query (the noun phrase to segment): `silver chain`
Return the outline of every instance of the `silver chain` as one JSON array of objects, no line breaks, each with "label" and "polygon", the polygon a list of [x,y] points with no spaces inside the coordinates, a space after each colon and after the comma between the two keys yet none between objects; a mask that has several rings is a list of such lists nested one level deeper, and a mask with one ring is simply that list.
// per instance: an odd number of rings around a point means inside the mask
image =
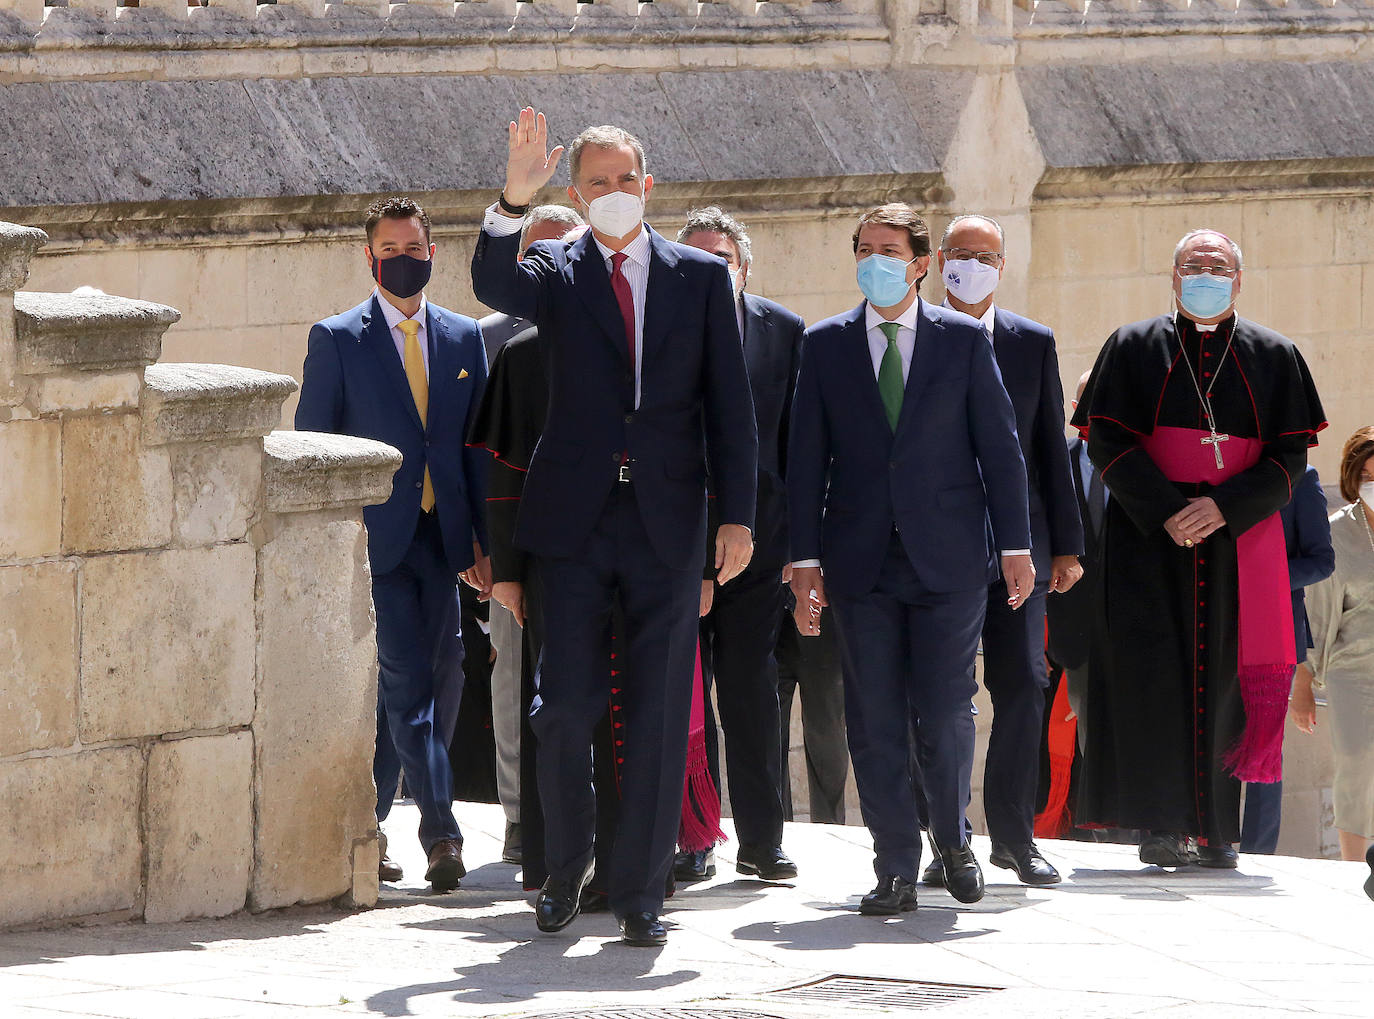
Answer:
[{"label": "silver chain", "polygon": [[[1215,435],[1218,431],[1210,400],[1210,394],[1220,374],[1221,369],[1231,349],[1235,334],[1235,329],[1233,325],[1223,354],[1217,365],[1211,381],[1205,391],[1201,388],[1187,351],[1183,330],[1179,328],[1176,315],[1175,328],[1180,341],[1180,351],[1185,362],[1211,432]],[[1370,540],[1374,546],[1374,539]]]}]

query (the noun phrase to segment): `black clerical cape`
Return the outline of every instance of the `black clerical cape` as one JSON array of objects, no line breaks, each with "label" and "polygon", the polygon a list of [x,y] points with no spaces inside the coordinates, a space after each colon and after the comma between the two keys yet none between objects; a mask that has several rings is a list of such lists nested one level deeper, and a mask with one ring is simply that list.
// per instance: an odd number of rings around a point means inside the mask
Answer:
[{"label": "black clerical cape", "polygon": [[[1078,807],[1078,823],[1187,833],[1213,843],[1238,841],[1240,784],[1223,762],[1245,730],[1245,715],[1237,675],[1237,536],[1278,511],[1289,499],[1325,418],[1306,364],[1293,344],[1275,332],[1235,316],[1206,332],[1181,316],[1167,315],[1120,328],[1103,347],[1072,422],[1088,435],[1088,452],[1110,493],[1097,578],[1099,610],[1090,655],[1087,742]],[[1171,482],[1141,445],[1160,426],[1209,430],[1199,392],[1209,388],[1217,432],[1262,442],[1258,462],[1218,485]],[[1227,524],[1192,549],[1177,546],[1162,526],[1195,495],[1214,498]]]}]

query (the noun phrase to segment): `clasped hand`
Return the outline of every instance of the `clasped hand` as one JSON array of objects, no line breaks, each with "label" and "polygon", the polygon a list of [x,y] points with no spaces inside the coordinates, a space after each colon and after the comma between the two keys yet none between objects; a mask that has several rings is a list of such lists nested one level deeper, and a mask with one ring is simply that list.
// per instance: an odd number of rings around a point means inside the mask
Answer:
[{"label": "clasped hand", "polygon": [[1189,498],[1189,505],[1165,521],[1164,526],[1171,539],[1181,547],[1190,547],[1199,543],[1225,525],[1225,520],[1218,506],[1212,498],[1204,496]]}]

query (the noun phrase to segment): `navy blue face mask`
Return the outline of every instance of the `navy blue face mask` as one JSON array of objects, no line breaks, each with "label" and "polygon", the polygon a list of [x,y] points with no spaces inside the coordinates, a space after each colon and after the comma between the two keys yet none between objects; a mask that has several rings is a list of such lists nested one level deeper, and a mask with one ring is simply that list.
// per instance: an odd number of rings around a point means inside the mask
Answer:
[{"label": "navy blue face mask", "polygon": [[397,297],[404,299],[409,298],[421,292],[430,280],[432,268],[432,260],[424,260],[405,254],[400,254],[380,260],[374,256],[373,265],[374,278],[383,289]]}]

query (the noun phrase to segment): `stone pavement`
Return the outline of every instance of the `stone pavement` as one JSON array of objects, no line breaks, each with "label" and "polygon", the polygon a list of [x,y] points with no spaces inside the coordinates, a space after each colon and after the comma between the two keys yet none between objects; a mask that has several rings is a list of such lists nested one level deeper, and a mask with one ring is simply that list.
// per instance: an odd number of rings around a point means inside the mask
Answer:
[{"label": "stone pavement", "polygon": [[[802,869],[795,884],[770,886],[734,875],[732,843],[719,848],[717,879],[681,890],[669,905],[670,941],[663,950],[632,949],[618,943],[610,915],[583,916],[563,935],[540,935],[512,867],[498,862],[503,819],[499,808],[461,804],[469,874],[456,894],[432,897],[421,885],[424,864],[414,839],[415,809],[398,805],[386,827],[407,881],[384,892],[378,909],[350,914],[319,908],[164,925],[131,924],[0,934],[0,1018],[63,1019],[73,1016],[198,1019],[322,1016],[606,1016],[674,1019],[904,1014],[935,1001],[931,1016],[1374,1016],[1374,906],[1359,888],[1368,872],[1362,864],[1243,856],[1239,872],[1192,870],[1170,873],[1139,865],[1132,848],[1069,842],[1043,844],[1067,879],[1058,888],[1032,889],[1012,883],[1009,872],[989,869],[986,899],[972,908],[959,906],[942,890],[923,890],[919,910],[896,919],[860,917],[853,906],[871,884],[869,844],[864,828],[789,824],[785,844]],[[846,982],[777,993],[835,975],[884,978],[894,983]],[[986,861],[988,842],[978,838],[975,849]]]}]

